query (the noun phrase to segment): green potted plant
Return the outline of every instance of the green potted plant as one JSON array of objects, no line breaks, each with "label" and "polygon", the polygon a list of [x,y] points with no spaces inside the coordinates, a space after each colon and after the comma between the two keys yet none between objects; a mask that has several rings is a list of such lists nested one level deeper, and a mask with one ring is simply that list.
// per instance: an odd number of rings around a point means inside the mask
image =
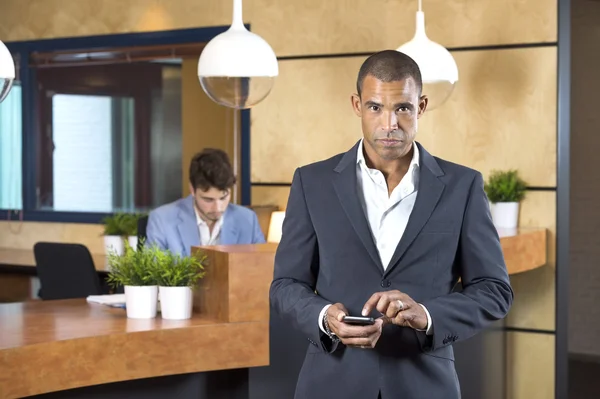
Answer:
[{"label": "green potted plant", "polygon": [[190,319],[193,305],[193,290],[196,286],[199,280],[205,276],[204,268],[205,256],[184,256],[176,255],[168,251],[157,254],[157,261],[156,278],[159,289],[159,293],[161,313],[161,318],[173,320]]},{"label": "green potted plant", "polygon": [[138,223],[140,218],[146,215],[145,213],[134,213],[127,215],[125,225],[126,223],[126,233],[129,244],[134,250],[138,247]]},{"label": "green potted plant", "polygon": [[493,170],[491,173],[488,180],[485,185],[485,191],[491,204],[491,209],[493,221],[496,227],[503,228],[516,228],[518,225],[518,219],[520,202],[525,198],[527,184],[519,175],[517,170],[497,171]]},{"label": "green potted plant", "polygon": [[107,281],[109,285],[115,288],[123,285],[125,293],[125,305],[128,318],[145,319],[156,317],[157,311],[158,287],[156,278],[158,267],[158,261],[164,253],[157,247],[145,247],[141,250],[137,251],[130,246],[128,241],[124,242],[124,252],[120,255],[115,252],[109,252],[108,257],[108,262],[110,269]]},{"label": "green potted plant", "polygon": [[104,229],[104,241],[106,254],[114,253],[121,256],[124,252],[124,237],[128,235],[130,226],[130,218],[128,214],[118,213],[103,219]]}]

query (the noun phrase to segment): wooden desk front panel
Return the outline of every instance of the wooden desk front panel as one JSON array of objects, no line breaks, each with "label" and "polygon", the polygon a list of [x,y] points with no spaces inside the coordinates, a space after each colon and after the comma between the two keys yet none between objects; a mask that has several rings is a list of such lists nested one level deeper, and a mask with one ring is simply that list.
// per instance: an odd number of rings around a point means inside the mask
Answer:
[{"label": "wooden desk front panel", "polygon": [[274,259],[277,244],[269,243],[265,244],[197,247],[192,250],[199,255],[203,253],[207,256],[206,275],[201,281],[194,295],[195,308],[201,313],[225,322],[243,322],[269,320],[269,289],[273,277]]},{"label": "wooden desk front panel", "polygon": [[15,398],[74,388],[135,379],[186,373],[261,366],[269,365],[269,320],[243,323],[220,323],[200,315],[194,315],[191,320],[175,321],[161,319],[139,320],[127,319],[124,310],[87,303],[83,300],[64,300],[0,305],[0,398]]}]

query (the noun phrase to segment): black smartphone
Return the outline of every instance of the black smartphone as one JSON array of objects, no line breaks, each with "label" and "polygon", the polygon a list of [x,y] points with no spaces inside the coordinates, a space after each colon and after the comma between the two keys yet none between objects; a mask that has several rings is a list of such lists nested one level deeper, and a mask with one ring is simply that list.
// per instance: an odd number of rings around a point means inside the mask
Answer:
[{"label": "black smartphone", "polygon": [[351,316],[344,316],[342,320],[343,322],[354,325],[371,325],[375,323],[375,319],[373,317]]}]

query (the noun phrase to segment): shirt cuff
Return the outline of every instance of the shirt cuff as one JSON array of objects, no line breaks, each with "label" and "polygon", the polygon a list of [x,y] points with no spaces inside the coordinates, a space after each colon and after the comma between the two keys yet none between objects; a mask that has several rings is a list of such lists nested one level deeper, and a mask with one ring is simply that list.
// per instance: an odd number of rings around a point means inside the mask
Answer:
[{"label": "shirt cuff", "polygon": [[426,331],[426,335],[433,335],[432,326],[432,320],[430,314],[425,306],[421,304],[419,304],[424,310],[426,314],[427,320],[427,326],[426,330],[418,330],[421,331]]},{"label": "shirt cuff", "polygon": [[326,332],[323,325],[323,321],[324,315],[327,310],[331,305],[331,304],[327,305],[326,305],[319,314],[318,323],[320,329],[323,333],[327,333]]}]

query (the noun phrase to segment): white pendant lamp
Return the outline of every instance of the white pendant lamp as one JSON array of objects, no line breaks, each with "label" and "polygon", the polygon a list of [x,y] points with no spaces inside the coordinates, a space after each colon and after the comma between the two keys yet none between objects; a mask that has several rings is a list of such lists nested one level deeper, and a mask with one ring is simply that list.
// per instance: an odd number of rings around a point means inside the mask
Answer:
[{"label": "white pendant lamp", "polygon": [[421,7],[421,0],[418,0],[418,10],[416,14],[416,31],[414,37],[408,42],[400,46],[397,51],[404,53],[413,58],[419,66],[421,72],[423,83],[423,94],[427,96],[429,100],[427,109],[430,110],[440,107],[449,98],[458,80],[458,70],[457,65],[452,55],[446,48],[439,44],[430,40],[427,36],[425,30],[424,14]]},{"label": "white pendant lamp", "polygon": [[215,102],[225,106],[237,109],[244,109],[252,107],[266,98],[273,86],[275,78],[278,74],[278,64],[276,56],[273,50],[265,40],[245,28],[242,17],[242,0],[233,0],[233,19],[231,27],[225,32],[212,39],[204,48],[200,56],[198,64],[198,74],[201,86],[208,96]]},{"label": "white pendant lamp", "polygon": [[4,100],[8,94],[12,86],[13,82],[15,78],[15,67],[13,59],[8,49],[1,40],[0,43],[0,103]]}]

